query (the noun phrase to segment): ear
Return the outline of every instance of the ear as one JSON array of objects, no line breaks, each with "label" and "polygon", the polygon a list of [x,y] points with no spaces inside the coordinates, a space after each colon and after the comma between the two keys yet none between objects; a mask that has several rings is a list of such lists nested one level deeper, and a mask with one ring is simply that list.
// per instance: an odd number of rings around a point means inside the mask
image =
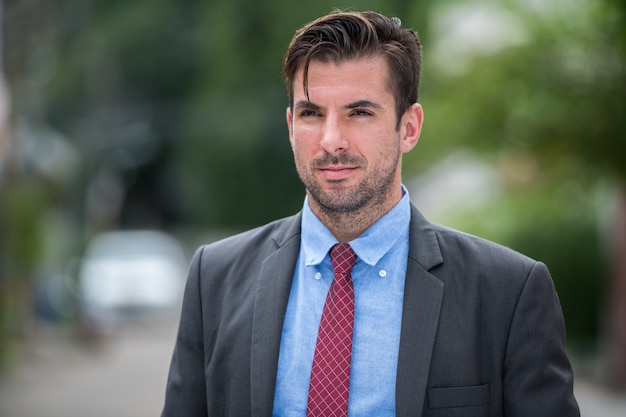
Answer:
[{"label": "ear", "polygon": [[294,149],[294,145],[293,126],[293,115],[292,113],[291,106],[288,106],[286,110],[286,119],[288,127],[289,137],[289,139],[292,149]]},{"label": "ear", "polygon": [[415,103],[408,108],[402,117],[400,129],[401,150],[404,154],[412,150],[418,142],[420,135],[424,116],[422,107],[419,103]]}]

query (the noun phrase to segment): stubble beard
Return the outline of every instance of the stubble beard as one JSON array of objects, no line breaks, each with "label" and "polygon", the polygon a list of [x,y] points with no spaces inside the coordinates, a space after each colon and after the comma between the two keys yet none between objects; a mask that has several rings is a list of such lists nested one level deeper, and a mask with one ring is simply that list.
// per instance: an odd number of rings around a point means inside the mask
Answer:
[{"label": "stubble beard", "polygon": [[389,210],[388,203],[395,180],[401,153],[398,149],[390,165],[378,168],[371,172],[356,186],[349,188],[342,187],[342,180],[331,182],[333,187],[324,187],[312,174],[321,167],[336,164],[348,164],[363,169],[365,162],[360,158],[345,154],[335,155],[327,155],[312,162],[310,170],[304,170],[297,162],[297,169],[300,177],[320,216],[331,223],[340,223],[344,226],[361,228],[369,226]]}]

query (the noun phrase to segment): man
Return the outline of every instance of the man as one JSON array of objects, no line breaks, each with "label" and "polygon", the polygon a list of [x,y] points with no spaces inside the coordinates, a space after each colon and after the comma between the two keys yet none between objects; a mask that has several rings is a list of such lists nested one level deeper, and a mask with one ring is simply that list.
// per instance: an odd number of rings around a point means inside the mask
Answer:
[{"label": "man", "polygon": [[[416,33],[377,13],[335,13],[318,19],[297,31],[286,53],[283,70],[290,100],[286,118],[297,170],[307,190],[303,210],[296,215],[201,248],[195,255],[189,274],[178,335],[169,375],[163,416],[312,416],[316,415],[389,416],[579,416],[573,393],[573,374],[564,347],[565,332],[563,318],[550,275],[544,265],[498,245],[429,223],[412,204],[401,182],[401,157],[418,142],[424,114],[418,100],[421,49]],[[336,254],[340,247],[345,255],[341,266]]]}]

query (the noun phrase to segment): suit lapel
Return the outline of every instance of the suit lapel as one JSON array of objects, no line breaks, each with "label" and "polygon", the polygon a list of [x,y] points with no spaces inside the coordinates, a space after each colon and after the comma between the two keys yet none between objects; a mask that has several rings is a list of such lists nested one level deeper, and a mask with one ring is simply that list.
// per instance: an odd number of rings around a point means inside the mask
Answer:
[{"label": "suit lapel", "polygon": [[276,380],[281,334],[290,290],[293,278],[294,270],[300,247],[300,216],[298,215],[285,222],[282,228],[273,237],[278,249],[271,253],[262,263],[258,279],[253,318],[251,364],[251,400],[253,416],[270,416],[272,412]]},{"label": "suit lapel", "polygon": [[409,251],[403,308],[396,388],[396,416],[421,415],[424,405],[426,389],[432,354],[439,318],[444,289],[443,283],[427,271],[443,261],[434,231],[416,208],[412,207],[411,225]]}]

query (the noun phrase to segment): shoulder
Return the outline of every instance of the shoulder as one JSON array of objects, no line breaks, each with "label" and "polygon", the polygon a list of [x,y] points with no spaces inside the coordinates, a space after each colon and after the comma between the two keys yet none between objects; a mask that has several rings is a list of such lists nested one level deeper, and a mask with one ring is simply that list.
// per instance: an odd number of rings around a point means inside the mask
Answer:
[{"label": "shoulder", "polygon": [[552,279],[547,267],[542,263],[508,247],[467,233],[434,224],[433,228],[438,239],[443,261],[437,270],[430,271],[446,285],[449,295],[458,302],[474,297],[478,300],[488,300],[494,311],[501,312],[507,311],[517,305],[520,298],[526,296],[537,299],[553,300],[555,291]]},{"label": "shoulder", "polygon": [[501,269],[519,268],[528,269],[535,265],[536,261],[523,254],[501,244],[458,230],[428,221],[414,205],[412,210],[410,242],[411,246],[411,253],[426,270],[439,266],[455,266],[463,268],[489,267],[496,270]]},{"label": "shoulder", "polygon": [[[438,261],[430,263],[431,267],[427,269],[429,274],[441,282],[445,289],[444,303],[448,308],[446,315],[453,311],[459,312],[459,320],[463,317],[471,317],[478,311],[483,315],[488,315],[493,323],[500,322],[509,323],[518,306],[523,305],[522,300],[534,300],[550,306],[558,306],[555,288],[549,271],[545,264],[501,244],[441,225],[425,222],[420,229],[422,236],[414,235],[416,248],[428,246],[431,254],[436,253]],[[428,238],[428,244],[420,242]],[[410,252],[417,249],[410,247]]]},{"label": "shoulder", "polygon": [[429,222],[415,209],[413,213],[410,252],[420,264],[432,274],[447,285],[458,285],[466,289],[505,288],[509,291],[520,292],[530,277],[551,281],[550,275],[545,265],[517,251],[498,243],[445,226]]},{"label": "shoulder", "polygon": [[537,261],[513,249],[501,244],[467,233],[440,225],[434,224],[432,226],[437,238],[443,256],[448,260],[453,257],[472,264],[477,263],[479,264],[484,263],[492,264],[495,268],[498,264],[509,265],[517,265],[527,268],[533,266]]}]

